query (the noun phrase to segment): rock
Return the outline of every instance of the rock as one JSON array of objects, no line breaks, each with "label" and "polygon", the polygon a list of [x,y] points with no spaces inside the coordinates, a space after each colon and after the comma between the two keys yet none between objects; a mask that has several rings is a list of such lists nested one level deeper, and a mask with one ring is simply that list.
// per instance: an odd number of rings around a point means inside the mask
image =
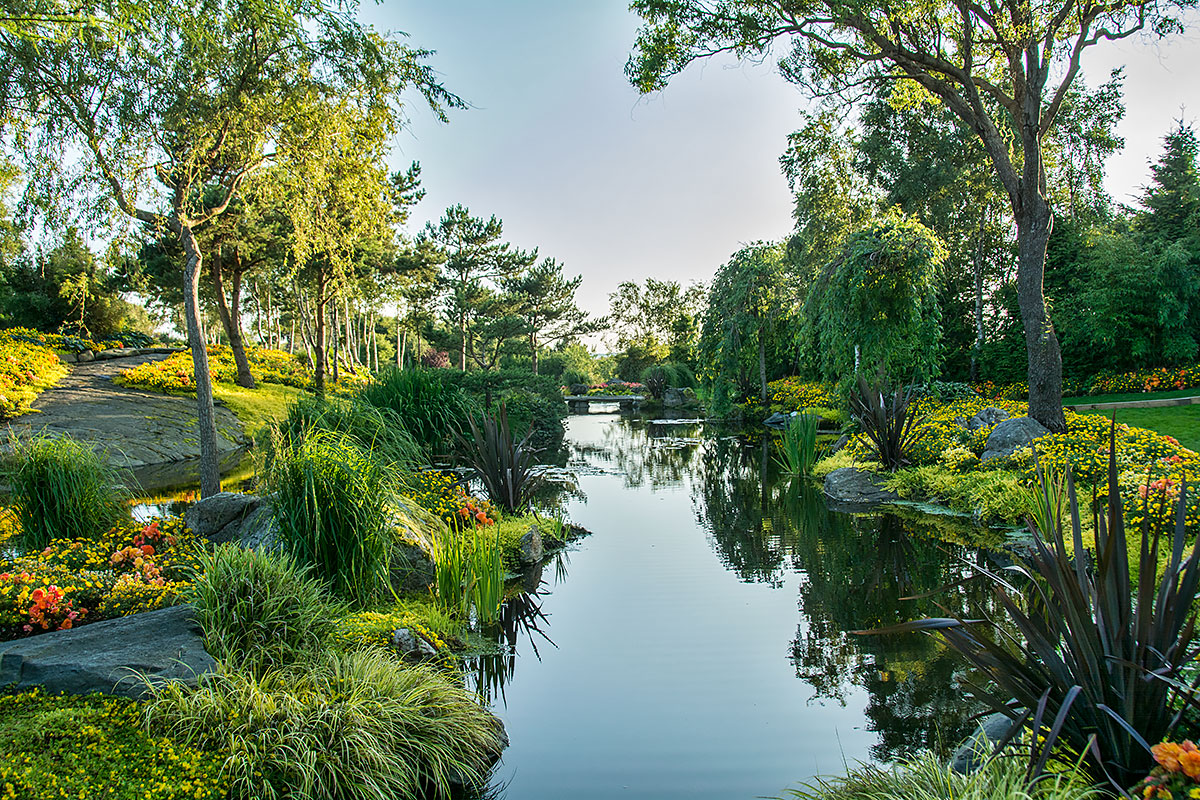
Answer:
[{"label": "rock", "polygon": [[154,682],[178,679],[194,687],[200,675],[214,670],[217,664],[204,649],[199,626],[194,622],[192,606],[182,605],[84,625],[71,630],[48,633],[0,644],[0,686],[12,686],[20,690],[42,687],[45,691],[81,694],[95,691],[135,698],[141,697],[147,690],[138,674]]},{"label": "rock", "polygon": [[839,452],[847,446],[850,440],[850,436],[847,434],[843,434],[835,441],[830,450],[830,454],[835,454]]},{"label": "rock", "polygon": [[1027,416],[1005,419],[995,426],[989,435],[981,459],[985,463],[994,459],[1010,457],[1015,451],[1030,444],[1034,439],[1049,434],[1048,430],[1035,420]]},{"label": "rock", "polygon": [[255,495],[233,492],[221,492],[196,502],[186,510],[184,517],[185,525],[197,536],[219,544],[236,539],[243,523],[263,505],[262,497]]},{"label": "rock", "polygon": [[59,360],[64,363],[76,363],[78,359],[77,358],[76,354],[68,352],[62,352],[58,353]]},{"label": "rock", "polygon": [[952,422],[958,427],[966,430],[970,430],[970,420],[963,416],[956,416]]},{"label": "rock", "polygon": [[826,476],[823,488],[831,509],[842,511],[863,511],[878,505],[900,499],[897,494],[881,487],[878,482],[878,476],[870,472],[851,467],[834,470]]},{"label": "rock", "polygon": [[236,528],[236,538],[230,541],[237,541],[243,548],[265,551],[274,551],[283,549],[278,537],[278,530],[275,524],[273,509],[269,501],[264,500],[260,506]]},{"label": "rock", "polygon": [[974,431],[986,427],[990,427],[1010,417],[1009,412],[1004,409],[996,407],[988,407],[975,414],[966,426],[969,430]]},{"label": "rock", "polygon": [[393,550],[389,575],[391,585],[396,591],[413,592],[424,592],[436,580],[436,569],[430,554],[417,542],[401,542]]},{"label": "rock", "polygon": [[763,424],[768,427],[783,429],[790,423],[793,415],[777,412],[772,414],[764,420]]},{"label": "rock", "polygon": [[414,633],[407,628],[395,629],[392,636],[391,645],[402,657],[411,660],[425,660],[438,657],[436,648],[421,636]]},{"label": "rock", "polygon": [[992,754],[995,748],[995,744],[1004,739],[1014,721],[1000,713],[993,713],[983,719],[978,730],[956,749],[951,759],[950,768],[961,774],[969,774],[975,772]]},{"label": "rock", "polygon": [[590,387],[587,385],[579,383],[573,384],[569,387],[569,392],[571,395],[578,396],[586,395],[588,392]]},{"label": "rock", "polygon": [[539,527],[534,523],[521,538],[519,544],[519,560],[524,567],[539,563],[545,557],[544,544]]},{"label": "rock", "polygon": [[684,390],[677,388],[667,388],[663,395],[663,405],[666,407],[679,407],[685,404],[687,400]]},{"label": "rock", "polygon": [[84,350],[76,355],[76,363],[84,363],[94,361],[95,356],[92,350]]}]

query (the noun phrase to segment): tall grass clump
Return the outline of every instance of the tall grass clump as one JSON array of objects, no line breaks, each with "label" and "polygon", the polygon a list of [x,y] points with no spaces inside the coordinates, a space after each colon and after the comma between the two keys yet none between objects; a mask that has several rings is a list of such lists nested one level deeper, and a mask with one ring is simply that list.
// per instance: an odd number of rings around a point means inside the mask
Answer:
[{"label": "tall grass clump", "polygon": [[674,362],[665,362],[646,367],[640,374],[640,382],[645,385],[650,394],[656,399],[661,400],[668,388],[696,388],[696,377],[686,365]]},{"label": "tall grass clump", "polygon": [[435,668],[405,665],[381,647],[330,654],[315,664],[301,668],[274,670],[261,675],[225,670],[204,677],[194,690],[177,681],[155,689],[145,711],[151,728],[188,745],[227,753],[222,772],[235,800],[360,800],[450,798],[452,780],[481,787],[503,743],[498,722],[468,693]]},{"label": "tall grass clump", "polygon": [[5,476],[10,487],[12,502],[20,524],[18,545],[28,550],[44,549],[52,539],[95,539],[129,516],[129,493],[122,473],[107,463],[87,445],[65,436],[55,437],[40,435],[26,441],[14,440],[12,452],[6,461]]},{"label": "tall grass clump", "polygon": [[529,445],[530,436],[528,432],[518,441],[514,439],[509,425],[506,406],[502,404],[495,416],[485,416],[480,427],[472,418],[468,420],[472,436],[470,441],[462,441],[467,453],[467,461],[482,482],[491,502],[508,512],[518,512],[526,509],[535,491],[540,487],[542,480],[532,469],[536,464],[535,453]]},{"label": "tall grass clump", "polygon": [[496,620],[503,602],[505,569],[498,531],[495,526],[478,526],[466,528],[455,525],[446,528],[434,540],[432,549],[435,567],[435,595],[440,608],[463,619],[469,619],[473,607],[477,621],[487,624]]},{"label": "tall grass clump", "polygon": [[361,390],[359,397],[376,408],[390,410],[399,418],[405,429],[426,452],[432,454],[445,447],[462,428],[463,423],[473,411],[473,403],[467,394],[449,380],[444,370],[416,368],[401,370],[392,368],[379,374],[376,379]]},{"label": "tall grass clump", "polygon": [[793,417],[776,442],[777,461],[786,475],[803,476],[810,474],[812,467],[821,455],[818,443],[818,429],[819,417],[811,414],[800,414]]},{"label": "tall grass clump", "polygon": [[396,502],[396,483],[392,472],[347,436],[327,431],[315,431],[277,453],[267,477],[268,488],[275,493],[273,508],[280,539],[299,564],[306,567],[336,595],[364,606],[386,594],[389,561],[394,538],[391,522]]},{"label": "tall grass clump", "polygon": [[[1052,519],[1047,530],[1032,527],[1033,553],[1003,571],[979,565],[977,573],[993,587],[994,604],[973,610],[972,616],[920,620],[879,631],[933,630],[966,658],[976,677],[967,686],[983,703],[1012,720],[1009,740],[1023,732],[1036,744],[1028,751],[1030,775],[1041,774],[1058,747],[1084,754],[1084,766],[1122,791],[1144,777],[1153,764],[1151,746],[1184,733],[1200,714],[1200,691],[1188,675],[1198,655],[1194,604],[1200,582],[1200,544],[1193,542],[1188,550],[1185,513],[1188,485],[1180,485],[1175,528],[1166,532],[1145,523],[1133,542],[1127,540],[1118,485],[1114,421],[1110,429],[1107,503],[1094,517],[1095,553],[1085,550],[1078,499],[1070,472],[1065,487],[1070,522]],[[1131,571],[1130,544],[1135,543],[1136,574]],[[1043,495],[1052,495],[1042,475]],[[1145,500],[1167,503],[1166,496]]]},{"label": "tall grass clump", "polygon": [[816,779],[788,792],[788,797],[797,800],[944,800],[949,797],[958,800],[1102,800],[1109,796],[1090,784],[1083,772],[1072,770],[1029,781],[1022,761],[1011,758],[993,758],[984,763],[979,770],[968,774],[955,772],[933,753],[926,752],[910,760],[888,767],[872,764],[859,765],[844,776]]},{"label": "tall grass clump", "polygon": [[321,648],[333,626],[333,617],[322,584],[307,574],[290,555],[254,551],[231,542],[200,556],[200,570],[190,590],[190,600],[196,608],[196,620],[202,630],[207,651],[229,667],[258,673],[312,658]]},{"label": "tall grass clump", "polygon": [[302,395],[288,410],[286,418],[276,425],[265,443],[266,457],[268,469],[276,450],[289,447],[313,431],[321,430],[343,434],[351,439],[361,448],[372,452],[387,463],[406,471],[419,466],[425,459],[421,447],[408,431],[399,416],[390,409],[377,407],[358,397],[343,397]]}]

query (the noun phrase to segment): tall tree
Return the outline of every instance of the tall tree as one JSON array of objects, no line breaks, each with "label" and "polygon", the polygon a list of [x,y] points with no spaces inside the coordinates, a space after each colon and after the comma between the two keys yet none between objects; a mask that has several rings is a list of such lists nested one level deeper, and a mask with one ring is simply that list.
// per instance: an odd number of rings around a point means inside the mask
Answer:
[{"label": "tall tree", "polygon": [[1055,126],[1062,104],[1079,72],[1083,53],[1097,42],[1125,38],[1150,26],[1161,34],[1181,28],[1170,12],[1183,6],[1183,0],[1057,0],[1051,3],[952,0],[924,3],[907,0],[895,4],[872,0],[634,0],[631,7],[645,19],[626,70],[631,82],[643,92],[657,90],[692,61],[723,52],[764,56],[775,39],[788,38],[792,50],[779,64],[784,77],[821,96],[849,95],[868,83],[900,80],[917,92],[933,95],[977,134],[1006,193],[1018,230],[1017,290],[1027,350],[1030,415],[1053,431],[1064,431],[1061,352],[1041,287],[1052,221],[1043,142]]},{"label": "tall tree", "polygon": [[444,289],[446,312],[456,330],[459,368],[465,371],[472,354],[472,324],[487,300],[494,295],[497,282],[514,279],[536,261],[538,251],[523,251],[502,240],[503,222],[494,215],[487,219],[472,216],[466,206],[454,205],[447,209],[437,224],[429,222],[418,238],[418,245],[428,243],[441,250],[445,257],[442,267],[442,281]]},{"label": "tall tree", "polygon": [[[33,40],[0,27],[0,52],[6,65],[0,90],[6,108],[19,108],[21,123],[14,140],[30,168],[30,187],[45,200],[70,195],[104,209],[114,206],[126,216],[177,235],[186,258],[184,292],[187,332],[195,369],[201,456],[201,494],[206,497],[220,490],[212,391],[198,292],[203,258],[194,230],[227,210],[248,175],[270,161],[284,128],[294,120],[298,105],[314,96],[337,96],[367,108],[396,107],[399,90],[415,86],[436,110],[459,102],[445,91],[423,59],[429,54],[384,38],[357,22],[352,3],[317,0],[148,0],[138,6],[145,14],[133,24],[86,28],[76,37],[60,41]],[[216,202],[205,202],[205,186],[219,189]],[[100,195],[86,196],[91,188],[100,186]]]},{"label": "tall tree", "polygon": [[575,295],[582,282],[582,276],[566,278],[561,264],[548,258],[506,283],[504,288],[516,299],[515,310],[522,323],[529,346],[533,373],[538,375],[539,355],[541,349],[565,340],[598,332],[603,326],[603,321],[590,320],[587,313],[576,305]]}]

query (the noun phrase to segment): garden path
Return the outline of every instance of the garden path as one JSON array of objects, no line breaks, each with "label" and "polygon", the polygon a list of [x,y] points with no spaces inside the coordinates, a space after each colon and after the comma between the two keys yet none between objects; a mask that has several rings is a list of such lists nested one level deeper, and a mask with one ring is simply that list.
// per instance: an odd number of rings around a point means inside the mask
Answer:
[{"label": "garden path", "polygon": [[[68,434],[90,444],[116,465],[132,469],[195,459],[200,455],[196,427],[196,401],[190,397],[170,396],[119,386],[112,380],[121,370],[147,362],[165,359],[170,354],[160,353],[72,364],[70,373],[33,403],[33,411],[5,424],[9,435],[24,438],[43,431],[52,435]],[[227,408],[217,405],[218,449],[224,456],[240,449],[244,443],[243,428],[236,416]],[[8,449],[12,446],[5,440],[0,447]]]}]

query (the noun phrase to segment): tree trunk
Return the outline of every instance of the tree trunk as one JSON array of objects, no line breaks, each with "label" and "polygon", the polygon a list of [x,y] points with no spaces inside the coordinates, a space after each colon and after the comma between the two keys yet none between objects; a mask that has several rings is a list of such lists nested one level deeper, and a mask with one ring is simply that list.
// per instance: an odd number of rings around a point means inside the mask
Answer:
[{"label": "tree trunk", "polygon": [[975,282],[975,340],[972,351],[970,370],[970,377],[972,381],[978,380],[979,363],[981,359],[984,334],[983,325],[983,268],[985,241],[985,229],[988,210],[986,204],[981,212],[979,229],[975,252],[974,274]]},{"label": "tree trunk", "polygon": [[252,292],[255,305],[255,323],[257,339],[260,347],[270,347],[264,338],[263,313],[263,307],[258,288],[257,281],[252,282]]},{"label": "tree trunk", "polygon": [[465,312],[460,312],[458,322],[460,341],[460,370],[465,372],[467,368],[467,333],[466,316]]},{"label": "tree trunk", "polygon": [[396,343],[396,364],[397,368],[402,370],[404,366],[404,351],[406,343],[407,330],[402,334],[399,316],[397,316]]},{"label": "tree trunk", "polygon": [[241,387],[251,389],[256,388],[245,351],[241,327],[240,299],[242,270],[240,268],[240,255],[234,250],[235,266],[232,276],[232,292],[228,304],[225,297],[222,252],[219,247],[211,261],[211,273],[217,300],[218,312],[233,355],[237,371],[236,382]]},{"label": "tree trunk", "polygon": [[325,319],[326,315],[325,298],[326,280],[323,275],[318,280],[314,317],[316,328],[313,346],[314,351],[312,359],[314,368],[314,389],[318,395],[324,395],[325,391],[326,363],[325,353],[326,347],[325,342],[326,332]]},{"label": "tree trunk", "polygon": [[339,312],[336,300],[332,304],[331,340],[330,350],[332,354],[331,364],[333,384],[337,384],[340,378],[338,362],[339,346]]},{"label": "tree trunk", "polygon": [[529,337],[531,350],[532,364],[531,363],[533,375],[538,375],[539,364],[538,357],[538,348],[536,336],[536,333],[531,332]]},{"label": "tree trunk", "polygon": [[1028,363],[1029,415],[1053,432],[1066,432],[1066,425],[1062,405],[1062,363],[1060,346],[1045,304],[1043,289],[1043,276],[1048,243],[1052,227],[1052,215],[1048,204],[1037,187],[1027,185],[1017,219],[1018,235],[1018,255],[1017,282],[1018,300],[1026,337]]},{"label": "tree trunk", "polygon": [[179,236],[185,257],[184,282],[184,302],[188,343],[192,351],[197,400],[198,437],[201,451],[199,468],[202,499],[220,492],[220,472],[211,378],[205,343],[205,338],[199,302],[199,284],[202,266],[202,255],[192,229],[177,210],[170,224]]}]

